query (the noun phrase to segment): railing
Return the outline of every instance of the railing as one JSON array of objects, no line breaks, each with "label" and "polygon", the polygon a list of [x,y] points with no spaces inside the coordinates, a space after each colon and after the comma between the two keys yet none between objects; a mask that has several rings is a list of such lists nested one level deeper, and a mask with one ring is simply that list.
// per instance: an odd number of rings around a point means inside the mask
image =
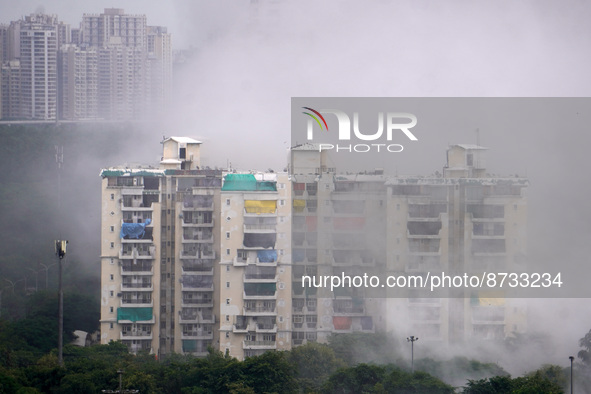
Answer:
[{"label": "railing", "polygon": [[275,306],[269,307],[258,306],[256,307],[244,307],[244,312],[247,313],[274,313],[276,312],[276,308]]},{"label": "railing", "polygon": [[273,346],[273,348],[276,344],[276,341],[251,341],[245,340],[244,342],[244,346],[249,346],[247,347],[254,346]]},{"label": "railing", "polygon": [[276,229],[276,224],[244,224],[244,231],[253,230],[268,230],[275,231]]}]

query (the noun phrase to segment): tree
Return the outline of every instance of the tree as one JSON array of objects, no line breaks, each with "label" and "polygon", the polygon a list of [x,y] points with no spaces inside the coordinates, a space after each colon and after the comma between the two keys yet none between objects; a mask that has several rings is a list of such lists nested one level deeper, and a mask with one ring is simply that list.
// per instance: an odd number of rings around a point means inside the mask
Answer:
[{"label": "tree", "polygon": [[319,390],[328,377],[338,369],[346,366],[345,362],[336,357],[333,350],[327,345],[310,342],[304,345],[296,347],[289,352],[289,361],[294,367],[296,372],[296,376],[300,389],[306,392]]},{"label": "tree", "polygon": [[583,363],[587,365],[591,365],[591,329],[584,337],[579,340],[579,346],[583,348],[583,349],[578,352],[578,358],[580,358]]}]

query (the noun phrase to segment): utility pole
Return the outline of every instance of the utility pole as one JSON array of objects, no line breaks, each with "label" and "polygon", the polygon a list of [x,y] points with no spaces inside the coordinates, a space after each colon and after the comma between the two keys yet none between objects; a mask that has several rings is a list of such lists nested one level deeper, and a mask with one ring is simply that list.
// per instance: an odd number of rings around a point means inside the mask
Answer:
[{"label": "utility pole", "polygon": [[63,297],[62,274],[62,260],[66,254],[66,246],[68,242],[67,240],[55,240],[55,250],[58,261],[59,272],[58,285],[58,299],[59,297],[58,306],[58,362],[60,366],[63,366]]},{"label": "utility pole", "polygon": [[[66,252],[66,246],[69,241],[63,240],[55,240],[55,251],[58,261],[58,300],[58,364],[63,367],[63,298],[62,275],[62,260],[65,256]],[[57,212],[58,216],[58,220],[61,220],[62,215],[61,208],[61,173],[63,165],[63,146],[59,146],[55,146],[56,153],[55,157],[57,166],[57,196],[58,208]],[[62,226],[58,224],[60,230]],[[60,239],[61,237],[61,230],[60,233]]]},{"label": "utility pole", "polygon": [[418,337],[410,336],[411,337],[407,337],[407,341],[410,342],[411,342],[411,373],[415,374],[414,373],[414,343],[416,340],[417,342],[419,338]]},{"label": "utility pole", "polygon": [[570,362],[570,393],[573,394],[573,388],[574,390],[573,381],[573,366],[574,356],[569,356]]}]

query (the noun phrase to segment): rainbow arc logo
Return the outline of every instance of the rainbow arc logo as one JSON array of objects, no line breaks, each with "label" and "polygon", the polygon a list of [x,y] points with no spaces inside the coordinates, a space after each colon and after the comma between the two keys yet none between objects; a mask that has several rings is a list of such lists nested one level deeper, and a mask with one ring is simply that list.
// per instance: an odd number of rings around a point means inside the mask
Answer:
[{"label": "rainbow arc logo", "polygon": [[316,115],[319,116],[317,117],[312,114],[308,112],[302,112],[302,113],[307,115],[314,119],[318,124],[322,130],[324,129],[318,117],[321,119],[324,124],[325,128],[326,126],[326,131],[328,131],[328,128],[327,123],[323,116],[317,111],[309,107],[302,107],[302,108],[312,112]]}]

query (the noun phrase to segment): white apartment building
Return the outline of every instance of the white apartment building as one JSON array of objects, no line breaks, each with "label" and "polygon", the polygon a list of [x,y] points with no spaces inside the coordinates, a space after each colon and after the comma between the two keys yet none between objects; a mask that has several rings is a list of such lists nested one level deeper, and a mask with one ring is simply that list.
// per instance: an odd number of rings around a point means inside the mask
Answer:
[{"label": "white apartment building", "polygon": [[484,148],[472,145],[451,145],[443,173],[428,177],[386,177],[381,169],[355,174],[340,174],[326,165],[326,156],[310,144],[293,148],[289,174],[211,170],[200,168],[200,142],[186,137],[165,138],[159,168],[111,168],[102,170],[101,297],[101,341],[122,340],[134,352],[145,350],[162,356],[173,352],[206,355],[209,346],[240,359],[271,350],[286,350],[310,341],[326,342],[332,334],[389,331],[447,344],[469,340],[498,339],[527,330],[526,311],[522,302],[497,293],[478,291],[456,298],[436,298],[412,291],[403,295],[361,287],[330,288],[313,284],[303,285],[302,277],[374,275],[383,279],[388,275],[438,273],[518,272],[525,269],[527,205],[525,194],[527,179],[493,177],[485,173]]},{"label": "white apartment building", "polygon": [[219,255],[219,224],[213,212],[219,212],[218,202],[221,183],[221,170],[200,170],[199,141],[183,137],[172,137],[163,140],[163,154],[159,168],[112,168],[102,170],[101,285],[101,343],[107,343],[112,340],[122,340],[133,352],[146,351],[160,355],[183,352],[204,356],[217,339],[216,318],[213,307],[218,303],[214,289],[216,260]]},{"label": "white apartment building", "polygon": [[218,307],[220,319],[220,350],[239,359],[260,354],[268,350],[287,350],[291,348],[290,336],[291,328],[291,256],[290,247],[291,219],[289,178],[286,173],[226,173],[221,191],[220,242],[220,303]]},{"label": "white apartment building", "polygon": [[[402,272],[420,274],[428,272],[436,273],[480,275],[485,272],[522,272],[526,266],[526,245],[527,203],[525,193],[528,183],[527,179],[515,177],[494,177],[486,173],[484,155],[487,149],[477,145],[452,145],[447,152],[447,164],[439,176],[425,177],[393,177],[387,182],[388,242],[387,257],[388,273]],[[388,310],[395,311],[408,318],[406,329],[422,339],[454,344],[470,340],[498,340],[515,333],[522,333],[527,330],[526,311],[523,300],[506,298],[502,291],[481,291],[475,290],[458,297],[433,298],[423,291],[417,291],[416,296],[403,300],[395,298],[389,299]],[[388,321],[388,329],[396,329],[397,321],[392,319]]]}]

